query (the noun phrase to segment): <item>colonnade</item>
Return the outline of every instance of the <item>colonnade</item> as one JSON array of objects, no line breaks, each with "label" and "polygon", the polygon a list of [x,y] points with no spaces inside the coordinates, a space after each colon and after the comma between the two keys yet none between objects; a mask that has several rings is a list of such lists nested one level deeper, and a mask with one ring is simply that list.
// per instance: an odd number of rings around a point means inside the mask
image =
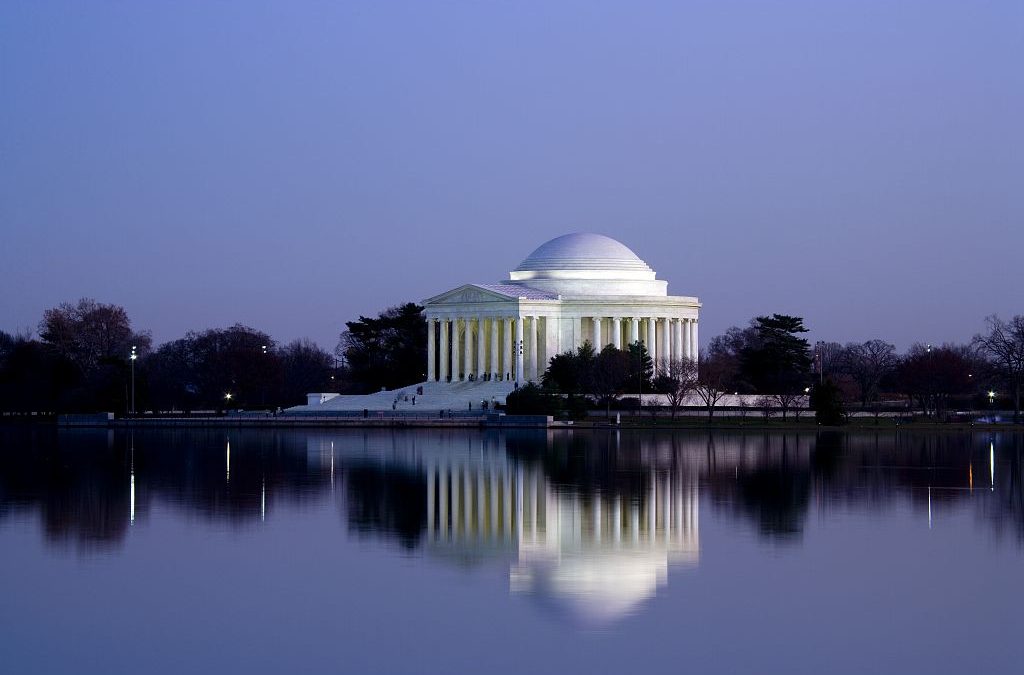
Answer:
[{"label": "colonnade", "polygon": [[639,341],[645,346],[657,369],[659,363],[668,360],[678,361],[683,359],[698,360],[698,323],[696,318],[619,316],[605,317],[594,316],[578,319],[581,323],[574,333],[589,341],[599,349],[609,344],[620,349]]},{"label": "colonnade", "polygon": [[645,316],[588,316],[565,317],[530,315],[513,316],[456,316],[428,318],[427,381],[493,380],[538,381],[544,372],[551,357],[558,353],[575,349],[588,340],[598,351],[607,344],[622,349],[635,342],[644,344],[656,366],[666,360],[698,359],[698,324],[696,318]]},{"label": "colonnade", "polygon": [[492,380],[540,380],[549,359],[546,334],[548,318],[539,316],[428,317],[427,381]]}]

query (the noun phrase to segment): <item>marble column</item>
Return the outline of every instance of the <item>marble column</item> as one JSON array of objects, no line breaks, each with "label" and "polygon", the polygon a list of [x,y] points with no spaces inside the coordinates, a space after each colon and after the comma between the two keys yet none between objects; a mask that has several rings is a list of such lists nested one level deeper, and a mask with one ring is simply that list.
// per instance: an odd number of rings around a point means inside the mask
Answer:
[{"label": "marble column", "polygon": [[547,367],[547,345],[548,319],[545,317],[536,316],[535,319],[537,326],[534,370],[536,375],[536,379],[539,383]]},{"label": "marble column", "polygon": [[435,380],[435,321],[432,317],[427,320],[428,331],[427,342],[427,381],[431,382]]},{"label": "marble column", "polygon": [[473,370],[473,342],[472,337],[473,333],[472,326],[472,320],[468,318],[464,320],[465,331],[464,340],[465,338],[464,359],[464,369],[465,379],[469,380]]},{"label": "marble column", "polygon": [[621,340],[622,332],[621,317],[613,317],[612,322],[612,345],[617,349],[622,349],[622,344]]},{"label": "marble column", "polygon": [[601,317],[596,317],[592,317],[594,341],[593,348],[599,353],[603,346],[602,342]]},{"label": "marble column", "polygon": [[453,318],[452,323],[451,350],[452,352],[451,377],[453,383],[461,379],[461,342],[459,338],[459,318]]},{"label": "marble column", "polygon": [[667,356],[669,360],[674,360],[678,359],[679,347],[677,340],[677,336],[675,328],[676,324],[676,320],[671,318],[666,318],[666,342],[668,346]]},{"label": "marble column", "polygon": [[692,345],[693,351],[693,361],[696,361],[700,354],[700,344],[697,340],[697,319],[690,320],[690,345]]},{"label": "marble column", "polygon": [[503,378],[507,380],[511,379],[512,373],[512,358],[513,344],[512,327],[513,319],[505,317],[504,320],[504,337],[503,341],[504,345],[503,373]]},{"label": "marble column", "polygon": [[440,361],[440,372],[439,377],[441,382],[446,382],[449,371],[449,337],[448,333],[449,327],[449,321],[446,317],[440,320],[440,351],[439,355]]},{"label": "marble column", "polygon": [[524,358],[523,342],[524,340],[524,317],[518,317],[514,319],[515,325],[515,374],[515,380],[518,382],[525,382],[524,372],[523,374]]},{"label": "marble column", "polygon": [[656,322],[654,318],[646,318],[647,328],[646,346],[654,367],[654,375],[657,375],[657,363],[658,359],[656,347]]},{"label": "marble column", "polygon": [[477,378],[483,378],[486,371],[486,345],[485,322],[484,317],[480,316],[477,320],[477,330],[476,334],[477,344],[477,361],[476,374]]},{"label": "marble column", "polygon": [[686,326],[686,334],[685,336],[687,344],[688,350],[687,349],[688,358],[696,360],[697,356],[696,342],[694,333],[695,329],[695,319],[688,319]]},{"label": "marble column", "polygon": [[690,329],[689,325],[690,321],[689,319],[680,319],[681,327],[681,340],[682,348],[681,350],[682,354],[681,358],[689,360],[691,358],[690,341]]},{"label": "marble column", "polygon": [[499,319],[493,316],[490,320],[490,370],[492,380],[498,380],[501,376],[501,370],[499,366]]},{"label": "marble column", "polygon": [[673,339],[670,320],[666,318],[661,319],[662,339],[660,343],[663,347],[661,354],[663,360],[670,361],[673,356]]},{"label": "marble column", "polygon": [[535,357],[536,335],[536,318],[532,316],[524,316],[521,320],[524,324],[524,352],[525,369],[523,381],[528,381],[535,380],[536,361]]},{"label": "marble column", "polygon": [[640,319],[636,317],[631,318],[630,334],[630,338],[629,343],[632,344],[640,341]]},{"label": "marble column", "polygon": [[676,361],[683,361],[683,323],[681,319],[677,319],[672,322],[675,334],[676,352]]},{"label": "marble column", "polygon": [[657,351],[659,359],[666,361],[671,358],[670,344],[671,342],[667,319],[659,317],[656,321],[657,345]]}]

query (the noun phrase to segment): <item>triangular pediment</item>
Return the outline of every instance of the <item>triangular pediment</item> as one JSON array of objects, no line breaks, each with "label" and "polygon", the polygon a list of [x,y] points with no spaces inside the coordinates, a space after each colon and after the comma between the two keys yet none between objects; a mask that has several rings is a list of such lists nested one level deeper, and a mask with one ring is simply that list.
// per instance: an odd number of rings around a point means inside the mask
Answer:
[{"label": "triangular pediment", "polygon": [[516,300],[517,296],[508,295],[480,287],[474,284],[467,284],[425,300],[423,304],[427,306],[441,304],[469,304],[495,302],[507,302]]}]

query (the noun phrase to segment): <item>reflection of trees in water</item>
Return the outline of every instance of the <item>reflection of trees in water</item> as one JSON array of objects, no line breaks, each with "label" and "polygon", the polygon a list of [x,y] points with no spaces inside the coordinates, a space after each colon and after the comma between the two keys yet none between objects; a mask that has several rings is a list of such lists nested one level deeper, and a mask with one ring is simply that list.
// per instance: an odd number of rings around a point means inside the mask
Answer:
[{"label": "reflection of trees in water", "polygon": [[104,431],[77,431],[61,434],[59,449],[56,429],[41,427],[0,435],[0,518],[21,511],[38,511],[46,538],[51,541],[72,543],[82,548],[104,548],[121,539],[129,524],[129,495],[126,478],[128,468],[123,454],[107,447],[108,432]]},{"label": "reflection of trees in water", "polygon": [[[0,431],[0,518],[18,511],[38,510],[48,542],[71,543],[80,548],[104,548],[120,543],[133,519],[144,519],[157,500],[205,518],[239,525],[259,521],[268,503],[299,502],[315,497],[330,478],[322,471],[307,467],[304,437],[234,430],[146,431],[127,434],[100,430],[56,430],[48,427]],[[133,473],[135,478],[134,500],[131,487]]]},{"label": "reflection of trees in water", "polygon": [[403,547],[411,549],[418,547],[426,525],[426,480],[420,473],[407,468],[356,464],[344,470],[347,516],[350,527],[360,535],[377,534],[396,537]]},{"label": "reflection of trees in water", "polygon": [[[334,439],[329,456],[336,459],[338,480],[345,485],[345,516],[352,531],[393,537],[405,547],[418,547],[426,525],[426,485],[421,457],[456,449],[539,468],[555,490],[593,501],[594,495],[617,495],[627,500],[642,500],[658,472],[676,471],[698,480],[713,510],[751,523],[762,536],[798,542],[812,504],[823,512],[842,507],[885,511],[901,501],[924,513],[930,500],[934,512],[968,507],[999,536],[1024,541],[1024,437],[1020,434],[882,433],[807,433],[551,431],[492,432],[366,431],[147,430],[130,434],[100,430],[56,430],[49,428],[0,428],[0,518],[27,512],[38,513],[47,540],[88,548],[115,545],[124,537],[132,517],[143,520],[156,502],[239,527],[257,521],[277,504],[323,499],[331,490],[333,469],[321,455],[312,460],[307,448],[311,438]],[[392,454],[387,462],[367,461],[368,450]],[[136,478],[133,502],[128,488],[133,470]]]},{"label": "reflection of trees in water", "polygon": [[[811,469],[815,443],[812,435],[776,433],[762,433],[730,440],[742,448],[736,457],[718,457],[728,451],[728,443],[714,437],[707,437],[708,451],[714,457],[717,470],[709,471],[706,478],[715,507],[752,521],[761,535],[783,541],[798,540],[803,530],[811,494]],[[749,452],[752,445],[756,449],[754,453]]]}]

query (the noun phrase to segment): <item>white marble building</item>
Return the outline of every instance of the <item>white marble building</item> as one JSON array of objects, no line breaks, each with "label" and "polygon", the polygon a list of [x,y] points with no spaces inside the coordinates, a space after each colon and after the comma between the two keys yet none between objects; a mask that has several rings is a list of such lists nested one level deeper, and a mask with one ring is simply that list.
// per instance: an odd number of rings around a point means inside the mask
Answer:
[{"label": "white marble building", "polygon": [[395,390],[364,395],[308,394],[308,404],[287,409],[288,414],[398,413],[419,415],[434,411],[480,411],[491,405],[504,402],[517,383],[539,380],[553,355],[575,349],[588,341],[599,350],[608,344],[623,348],[636,341],[644,343],[656,365],[668,359],[697,358],[699,305],[697,297],[668,295],[667,281],[657,279],[654,271],[624,244],[601,234],[575,233],[552,239],[535,250],[503,282],[492,284],[466,284],[423,301],[428,329],[428,349],[424,361],[425,381]]},{"label": "white marble building", "polygon": [[577,348],[587,340],[599,350],[607,344],[622,348],[635,341],[644,343],[656,364],[665,359],[697,358],[700,301],[694,296],[668,296],[667,281],[656,279],[656,273],[626,245],[601,234],[577,233],[560,236],[541,245],[510,273],[508,280],[494,284],[467,284],[423,301],[428,328],[427,382],[456,382],[462,380],[513,380],[519,382],[539,380],[551,356]]}]

